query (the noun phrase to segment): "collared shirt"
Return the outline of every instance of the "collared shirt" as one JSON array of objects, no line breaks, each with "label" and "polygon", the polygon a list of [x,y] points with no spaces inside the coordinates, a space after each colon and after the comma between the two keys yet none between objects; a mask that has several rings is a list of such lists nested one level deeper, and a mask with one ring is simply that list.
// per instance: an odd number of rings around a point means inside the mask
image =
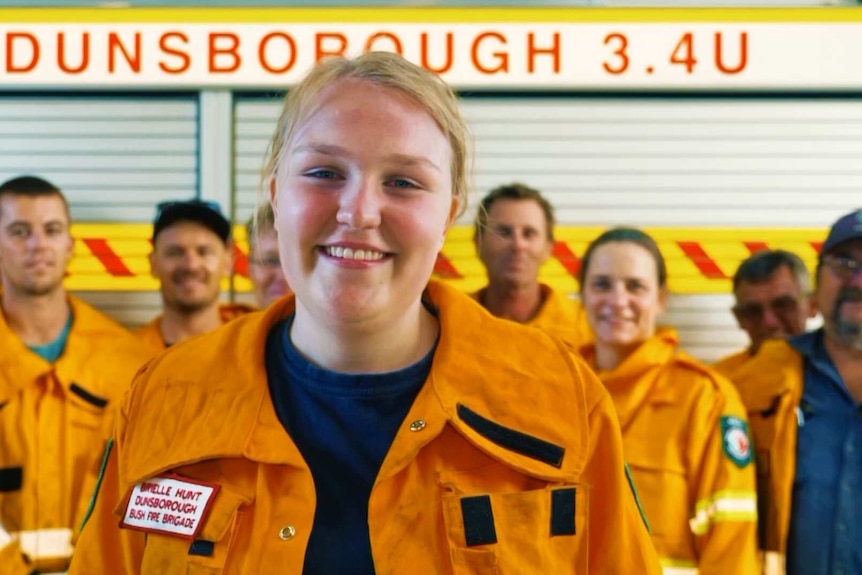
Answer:
[{"label": "collared shirt", "polygon": [[792,514],[788,544],[787,575],[862,575],[862,405],[857,405],[825,349],[822,329],[790,339],[790,343],[805,358],[804,389],[797,415],[799,426],[797,448],[797,464],[793,490]]}]

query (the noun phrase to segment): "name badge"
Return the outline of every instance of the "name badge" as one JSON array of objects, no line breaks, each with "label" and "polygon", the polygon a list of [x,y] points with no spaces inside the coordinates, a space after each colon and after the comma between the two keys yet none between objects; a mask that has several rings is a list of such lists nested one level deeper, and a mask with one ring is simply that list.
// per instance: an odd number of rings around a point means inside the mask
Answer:
[{"label": "name badge", "polygon": [[161,533],[191,539],[196,537],[219,489],[219,485],[174,475],[163,475],[150,478],[135,485],[131,490],[120,527],[155,533]]}]

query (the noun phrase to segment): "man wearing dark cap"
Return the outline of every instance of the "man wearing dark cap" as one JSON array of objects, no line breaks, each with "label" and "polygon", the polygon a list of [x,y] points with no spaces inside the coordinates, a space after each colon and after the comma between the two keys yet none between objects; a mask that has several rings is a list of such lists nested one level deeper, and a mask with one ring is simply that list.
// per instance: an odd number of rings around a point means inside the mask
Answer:
[{"label": "man wearing dark cap", "polygon": [[821,249],[816,274],[815,302],[823,318],[823,328],[786,340],[767,340],[752,361],[743,368],[746,372],[736,383],[749,413],[757,456],[761,547],[765,553],[767,573],[786,573],[793,575],[862,574],[862,400],[862,209],[843,216],[833,225]]},{"label": "man wearing dark cap", "polygon": [[192,336],[208,332],[228,321],[254,309],[242,304],[223,304],[219,302],[221,280],[229,276],[233,265],[231,231],[231,226],[216,203],[199,200],[159,203],[154,224],[150,262],[152,275],[160,280],[163,305],[163,313],[136,331],[154,354]]}]

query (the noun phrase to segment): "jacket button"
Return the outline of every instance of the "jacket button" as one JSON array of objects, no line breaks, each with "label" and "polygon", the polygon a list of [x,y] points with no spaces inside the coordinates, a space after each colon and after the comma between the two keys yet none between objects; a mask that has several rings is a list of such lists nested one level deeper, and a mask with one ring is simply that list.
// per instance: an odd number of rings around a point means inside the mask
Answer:
[{"label": "jacket button", "polygon": [[410,425],[409,429],[412,431],[419,431],[423,429],[425,429],[424,428],[426,424],[424,420],[420,419],[413,421]]},{"label": "jacket button", "polygon": [[296,531],[293,525],[289,525],[284,527],[280,530],[279,535],[280,539],[286,541],[291,539],[296,535]]}]

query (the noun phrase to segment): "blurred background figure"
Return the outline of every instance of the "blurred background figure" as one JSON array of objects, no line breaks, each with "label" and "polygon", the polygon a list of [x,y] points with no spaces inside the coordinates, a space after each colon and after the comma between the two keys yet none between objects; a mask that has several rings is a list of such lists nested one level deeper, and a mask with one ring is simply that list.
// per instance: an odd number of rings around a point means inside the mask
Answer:
[{"label": "blurred background figure", "polygon": [[816,274],[815,303],[823,318],[823,327],[791,338],[765,341],[756,355],[739,369],[739,377],[735,382],[750,415],[758,459],[761,542],[768,575],[786,573],[809,575],[862,575],[862,524],[859,520],[862,515],[862,449],[862,335],[862,210],[857,210],[836,220],[821,248]]},{"label": "blurred background figure", "polygon": [[23,175],[0,184],[0,268],[2,308],[0,315],[0,574],[15,575],[65,570],[70,562],[72,530],[79,525],[90,494],[83,488],[85,473],[100,460],[104,445],[100,432],[114,401],[118,400],[147,356],[137,339],[123,327],[65,290],[63,280],[73,253],[69,207],[64,194],[50,182],[37,177]]},{"label": "blurred background figure", "polygon": [[278,248],[278,237],[274,227],[274,215],[270,203],[264,203],[257,208],[256,212],[249,220],[246,225],[246,229],[249,246],[249,273],[258,307],[264,308],[283,295],[290,292],[290,287],[282,269]]},{"label": "blurred background figure", "polygon": [[797,336],[806,330],[807,320],[817,315],[811,292],[811,285],[809,273],[802,259],[794,253],[783,250],[765,250],[753,254],[741,263],[733,277],[733,289],[735,301],[732,311],[740,328],[746,332],[750,341],[749,347],[719,361],[714,367],[733,380],[740,367],[754,355],[765,340],[773,338],[787,338]]},{"label": "blurred background figure", "polygon": [[193,336],[208,332],[238,316],[253,310],[251,306],[235,303],[219,303],[221,280],[230,276],[233,264],[231,226],[216,203],[193,199],[167,202],[158,205],[153,230],[153,249],[150,255],[151,274],[159,280],[164,311],[149,323],[137,329],[135,333],[142,338],[153,353],[157,353],[174,344]]},{"label": "blurred background figure", "polygon": [[756,531],[757,527],[755,473],[745,410],[731,383],[679,349],[676,330],[656,327],[658,318],[665,310],[668,296],[666,264],[654,240],[639,229],[619,228],[607,231],[591,243],[582,259],[581,278],[582,301],[596,341],[581,348],[583,357],[593,366],[614,401],[622,428],[624,451],[650,524],[652,538],[663,566],[703,575],[734,574],[755,575],[758,571]]},{"label": "blurred background figure", "polygon": [[488,284],[472,296],[493,315],[543,329],[560,337],[574,348],[590,341],[589,328],[581,306],[567,296],[540,282],[538,278],[541,267],[553,252],[555,219],[553,206],[536,190],[521,183],[513,183],[495,188],[484,197],[478,209],[474,230],[474,240],[479,257],[487,272]]}]

